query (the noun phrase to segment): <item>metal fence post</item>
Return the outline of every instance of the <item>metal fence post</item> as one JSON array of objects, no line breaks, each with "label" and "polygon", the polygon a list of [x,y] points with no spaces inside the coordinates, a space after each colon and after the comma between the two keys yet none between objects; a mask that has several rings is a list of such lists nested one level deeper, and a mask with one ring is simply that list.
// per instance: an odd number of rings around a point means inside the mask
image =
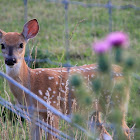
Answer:
[{"label": "metal fence post", "polygon": [[[28,0],[24,0],[24,21],[26,24],[28,17]],[[27,63],[29,67],[31,62],[30,59],[30,52],[28,44],[26,45],[27,47],[27,55],[28,53],[27,59]]]},{"label": "metal fence post", "polygon": [[108,9],[109,19],[109,32],[112,32],[112,4],[111,0],[109,0],[107,5]]},{"label": "metal fence post", "polygon": [[69,1],[67,0],[63,0],[64,7],[65,11],[65,40],[66,54],[66,58],[68,62],[69,60],[69,34],[68,21],[68,9]]},{"label": "metal fence post", "polygon": [[[33,114],[33,118],[32,117],[33,123],[31,125],[31,129],[32,127],[33,129],[36,124],[35,123],[35,119],[34,118],[35,118],[33,101],[32,97],[30,95],[30,102],[31,110],[27,110],[29,111],[29,114]],[[28,0],[24,0],[24,21],[26,24],[28,17]],[[39,134],[39,125],[38,127],[37,125],[38,129],[31,132],[31,135],[32,139],[38,138],[36,139],[38,139],[40,135]],[[30,58],[30,52],[28,44],[26,45],[27,49],[27,55],[28,53],[27,59],[28,57],[27,63],[29,67],[30,65],[30,61],[31,63]],[[28,85],[28,89],[31,89],[30,86],[31,85]],[[28,77],[29,82],[30,81],[30,77]],[[36,135],[34,135],[34,134],[36,130]]]},{"label": "metal fence post", "polygon": [[24,0],[24,22],[27,22],[27,15],[28,11],[27,13],[28,8],[27,10],[28,4],[28,0]]}]

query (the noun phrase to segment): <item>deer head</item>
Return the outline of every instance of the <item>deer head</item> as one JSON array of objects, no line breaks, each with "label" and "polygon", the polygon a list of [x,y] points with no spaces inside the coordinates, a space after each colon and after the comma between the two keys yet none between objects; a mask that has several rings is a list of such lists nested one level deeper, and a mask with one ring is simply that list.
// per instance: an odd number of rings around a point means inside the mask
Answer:
[{"label": "deer head", "polygon": [[9,32],[7,33],[1,30],[0,31],[0,41],[2,53],[5,60],[5,64],[10,67],[12,67],[20,62],[24,59],[25,51],[25,47],[29,39],[30,39],[36,36],[39,30],[39,26],[37,20],[35,19],[33,19],[29,21],[24,25],[22,33],[13,32]]}]

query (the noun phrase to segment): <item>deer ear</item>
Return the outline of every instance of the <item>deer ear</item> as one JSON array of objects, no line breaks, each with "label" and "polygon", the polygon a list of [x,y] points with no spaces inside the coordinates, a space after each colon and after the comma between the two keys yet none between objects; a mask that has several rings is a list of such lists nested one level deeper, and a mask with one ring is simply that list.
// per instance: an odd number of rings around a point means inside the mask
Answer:
[{"label": "deer ear", "polygon": [[5,32],[0,29],[0,43],[1,41],[1,40],[4,34],[7,34]]},{"label": "deer ear", "polygon": [[35,19],[31,19],[33,20],[28,21],[24,26],[22,33],[22,34],[26,40],[27,40],[36,36],[39,30],[39,28],[38,21]]}]

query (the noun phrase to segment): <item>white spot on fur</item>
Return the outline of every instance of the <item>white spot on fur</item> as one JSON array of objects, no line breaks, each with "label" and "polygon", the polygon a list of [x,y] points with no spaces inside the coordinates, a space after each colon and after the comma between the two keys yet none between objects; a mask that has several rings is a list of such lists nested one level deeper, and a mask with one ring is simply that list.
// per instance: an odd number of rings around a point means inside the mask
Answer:
[{"label": "white spot on fur", "polygon": [[56,91],[53,91],[53,94],[56,94]]},{"label": "white spot on fur", "polygon": [[90,68],[85,68],[88,70],[90,70]]},{"label": "white spot on fur", "polygon": [[68,71],[62,70],[62,72],[66,72]]},{"label": "white spot on fur", "polygon": [[56,101],[53,101],[53,103],[56,103]]},{"label": "white spot on fur", "polygon": [[50,92],[52,90],[49,86],[48,89]]},{"label": "white spot on fur", "polygon": [[41,70],[44,71],[44,69]]},{"label": "white spot on fur", "polygon": [[49,80],[54,79],[54,77],[48,77]]},{"label": "white spot on fur", "polygon": [[58,85],[58,82],[56,82],[56,85]]},{"label": "white spot on fur", "polygon": [[38,94],[43,95],[42,91],[40,90],[37,91],[40,93]]},{"label": "white spot on fur", "polygon": [[79,69],[85,71],[85,69],[81,68]]},{"label": "white spot on fur", "polygon": [[64,86],[66,84],[62,83],[60,83]]},{"label": "white spot on fur", "polygon": [[46,101],[47,97],[46,96],[43,97]]},{"label": "white spot on fur", "polygon": [[60,91],[63,93],[65,93],[65,91],[63,90]]},{"label": "white spot on fur", "polygon": [[44,94],[49,97],[50,97],[49,91],[47,89],[47,92]]},{"label": "white spot on fur", "polygon": [[41,73],[41,71],[38,72]]}]

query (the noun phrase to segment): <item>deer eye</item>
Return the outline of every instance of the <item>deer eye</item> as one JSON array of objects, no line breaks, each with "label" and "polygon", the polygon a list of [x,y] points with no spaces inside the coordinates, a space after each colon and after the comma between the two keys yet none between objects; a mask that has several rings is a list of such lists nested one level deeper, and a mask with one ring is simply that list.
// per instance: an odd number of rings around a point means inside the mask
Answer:
[{"label": "deer eye", "polygon": [[4,44],[1,44],[1,48],[2,50],[6,48],[5,47]]},{"label": "deer eye", "polygon": [[19,46],[19,48],[23,48],[23,44],[22,42]]}]

